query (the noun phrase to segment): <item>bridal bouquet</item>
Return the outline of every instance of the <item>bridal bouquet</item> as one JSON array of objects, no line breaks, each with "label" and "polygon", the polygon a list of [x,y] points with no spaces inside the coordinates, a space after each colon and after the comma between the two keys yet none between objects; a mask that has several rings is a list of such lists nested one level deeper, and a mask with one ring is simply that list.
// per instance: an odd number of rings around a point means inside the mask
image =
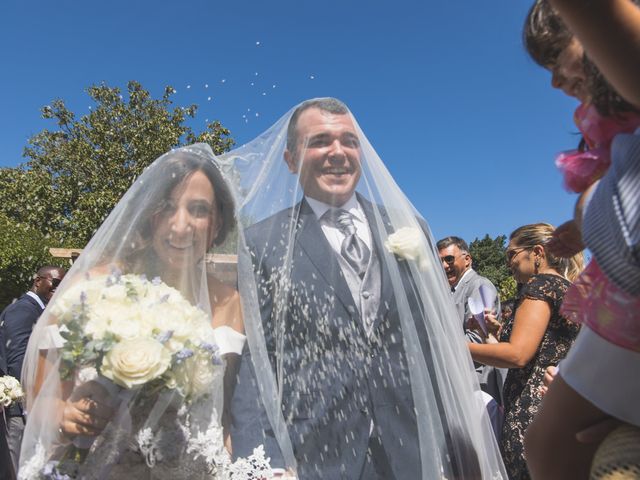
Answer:
[{"label": "bridal bouquet", "polygon": [[[51,315],[57,319],[58,332],[64,341],[59,349],[60,361],[59,370],[61,381],[71,381],[77,386],[96,380],[109,392],[118,412],[99,437],[75,437],[72,443],[52,452],[46,452],[43,446],[38,446],[34,455],[20,471],[20,479],[66,479],[83,478],[104,468],[118,468],[124,472],[114,473],[115,478],[126,478],[142,466],[168,471],[186,450],[192,460],[199,459],[199,471],[215,472],[228,462],[223,443],[223,433],[214,408],[209,408],[204,418],[205,424],[194,425],[193,411],[201,410],[217,389],[222,389],[221,379],[224,367],[219,355],[209,317],[183,297],[179,291],[170,287],[157,278],[150,280],[143,276],[115,272],[111,275],[86,279],[73,285],[57,298],[51,308]],[[133,445],[133,456],[122,449],[122,445]]]},{"label": "bridal bouquet", "polygon": [[165,389],[176,390],[189,401],[207,392],[216,375],[223,367],[208,316],[189,302],[175,289],[170,287],[157,278],[150,281],[143,276],[117,273],[86,280],[73,286],[57,299],[50,312],[57,318],[60,334],[65,341],[61,349],[60,373],[63,380],[75,379],[76,383],[83,383],[101,376],[126,389],[155,392]]},{"label": "bridal bouquet", "polygon": [[24,394],[19,381],[12,376],[8,375],[0,377],[0,405],[5,408],[9,407],[13,403],[19,401],[23,398]]}]

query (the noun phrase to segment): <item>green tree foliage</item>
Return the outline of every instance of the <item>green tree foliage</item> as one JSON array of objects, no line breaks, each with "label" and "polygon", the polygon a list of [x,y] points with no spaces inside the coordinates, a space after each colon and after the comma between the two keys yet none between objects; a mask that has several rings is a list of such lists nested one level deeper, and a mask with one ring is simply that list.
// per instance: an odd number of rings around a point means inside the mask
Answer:
[{"label": "green tree foliage", "polygon": [[128,82],[126,96],[121,95],[120,89],[103,85],[89,87],[87,91],[95,105],[88,114],[77,119],[61,99],[42,109],[43,118],[54,120],[56,128],[52,130],[46,129],[32,137],[24,151],[27,162],[19,167],[0,169],[0,212],[20,223],[28,225],[51,239],[54,246],[82,248],[137,176],[155,159],[172,148],[198,141],[209,143],[216,154],[226,151],[234,144],[227,131],[218,121],[209,124],[203,132],[196,134],[184,121],[196,116],[197,106],[173,107],[171,97],[174,88],[167,87],[161,99],[154,99],[138,82]]},{"label": "green tree foliage", "polygon": [[506,235],[500,235],[493,239],[488,234],[482,239],[476,238],[469,246],[471,255],[473,260],[473,268],[481,275],[487,278],[495,285],[499,292],[501,300],[506,300],[514,297],[516,293],[516,283],[506,263]]},{"label": "green tree foliage", "polygon": [[62,261],[55,262],[49,255],[46,240],[39,232],[23,224],[19,224],[1,213],[0,215],[0,311],[30,288],[32,284],[32,277],[41,265],[52,264],[64,266]]},{"label": "green tree foliage", "polygon": [[42,116],[56,124],[50,129],[45,129],[31,138],[22,155],[28,160],[17,168],[0,168],[0,290],[13,298],[29,286],[30,278],[38,266],[51,261],[45,247],[83,248],[95,231],[136,178],[152,161],[172,148],[196,142],[207,142],[217,155],[229,150],[234,142],[229,136],[230,132],[217,121],[209,123],[202,132],[197,133],[185,123],[196,115],[197,106],[175,107],[171,98],[175,89],[167,86],[161,98],[155,100],[138,82],[130,81],[125,92],[104,84],[88,88],[87,92],[94,104],[89,113],[78,118],[68,109],[63,100],[57,100],[42,108]]}]

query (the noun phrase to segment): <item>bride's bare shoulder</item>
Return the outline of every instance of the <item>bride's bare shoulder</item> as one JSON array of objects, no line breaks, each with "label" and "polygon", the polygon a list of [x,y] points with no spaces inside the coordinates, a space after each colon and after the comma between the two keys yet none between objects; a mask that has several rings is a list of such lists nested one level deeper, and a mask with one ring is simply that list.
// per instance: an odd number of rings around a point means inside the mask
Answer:
[{"label": "bride's bare shoulder", "polygon": [[240,297],[238,291],[234,288],[222,282],[213,276],[208,276],[208,282],[209,296],[213,314],[213,327],[228,326],[241,333],[244,333]]}]

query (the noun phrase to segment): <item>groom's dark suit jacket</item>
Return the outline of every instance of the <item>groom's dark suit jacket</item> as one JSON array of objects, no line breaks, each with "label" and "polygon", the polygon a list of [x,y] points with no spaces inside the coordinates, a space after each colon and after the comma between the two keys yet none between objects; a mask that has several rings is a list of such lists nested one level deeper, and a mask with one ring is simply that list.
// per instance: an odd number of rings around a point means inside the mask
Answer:
[{"label": "groom's dark suit jacket", "polygon": [[[371,335],[367,337],[355,302],[340,268],[336,254],[329,244],[310,206],[304,200],[294,208],[277,213],[247,230],[246,239],[252,258],[268,352],[273,370],[280,361],[282,390],[282,410],[297,461],[299,478],[352,479],[371,477],[363,473],[368,447],[373,435],[381,442],[393,474],[398,479],[421,478],[417,425],[398,309],[388,270],[383,259],[383,240],[375,228],[371,228],[373,248],[380,259],[381,275],[381,299]],[[232,406],[232,440],[234,456],[246,456],[258,445],[263,444],[274,466],[282,459],[272,430],[259,404],[250,352],[245,347]],[[415,300],[406,262],[398,262],[423,352],[429,349],[419,305]],[[297,222],[291,262],[289,291],[286,300],[276,300],[277,277],[283,270],[291,221]],[[374,225],[373,205],[358,197],[370,225]],[[276,316],[284,325],[279,324],[281,355],[276,356]],[[385,223],[385,212],[380,211]]]}]

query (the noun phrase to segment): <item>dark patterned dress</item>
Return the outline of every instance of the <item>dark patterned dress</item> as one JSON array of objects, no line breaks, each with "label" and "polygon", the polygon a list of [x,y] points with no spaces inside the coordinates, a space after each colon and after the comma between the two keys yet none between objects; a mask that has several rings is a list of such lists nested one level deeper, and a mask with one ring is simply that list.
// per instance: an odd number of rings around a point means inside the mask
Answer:
[{"label": "dark patterned dress", "polygon": [[505,414],[501,442],[502,455],[510,480],[530,479],[525,461],[523,441],[525,430],[531,422],[538,409],[541,399],[538,389],[542,385],[545,369],[551,365],[557,365],[560,360],[564,358],[578,333],[579,325],[570,322],[560,315],[559,310],[565,293],[571,282],[559,276],[547,274],[533,275],[527,284],[523,286],[517,297],[513,315],[504,328],[500,340],[508,342],[513,326],[513,321],[519,307],[525,299],[541,300],[547,302],[551,309],[551,317],[538,350],[529,363],[523,368],[509,370],[504,387]]}]

